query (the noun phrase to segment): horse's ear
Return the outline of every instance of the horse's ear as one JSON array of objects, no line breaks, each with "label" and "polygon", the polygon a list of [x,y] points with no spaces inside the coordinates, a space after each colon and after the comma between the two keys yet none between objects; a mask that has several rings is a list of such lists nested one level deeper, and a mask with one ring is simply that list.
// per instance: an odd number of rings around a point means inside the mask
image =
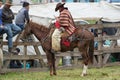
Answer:
[{"label": "horse's ear", "polygon": [[32,22],[32,18],[30,21]]}]

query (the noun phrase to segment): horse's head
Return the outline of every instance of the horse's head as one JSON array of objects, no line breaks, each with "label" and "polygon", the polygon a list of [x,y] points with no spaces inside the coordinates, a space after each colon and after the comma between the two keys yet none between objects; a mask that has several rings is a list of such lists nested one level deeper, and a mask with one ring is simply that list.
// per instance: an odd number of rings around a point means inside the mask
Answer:
[{"label": "horse's head", "polygon": [[39,24],[31,21],[25,25],[25,28],[23,34],[23,38],[27,38],[30,34],[34,34],[38,39],[39,37],[39,41],[42,37],[43,38],[48,34],[51,29],[52,28],[49,28],[41,24]]},{"label": "horse's head", "polygon": [[25,37],[29,36],[32,32],[31,31],[31,25],[32,27],[31,22],[32,24],[31,20],[30,22],[25,24],[25,29],[24,30],[23,37]]}]

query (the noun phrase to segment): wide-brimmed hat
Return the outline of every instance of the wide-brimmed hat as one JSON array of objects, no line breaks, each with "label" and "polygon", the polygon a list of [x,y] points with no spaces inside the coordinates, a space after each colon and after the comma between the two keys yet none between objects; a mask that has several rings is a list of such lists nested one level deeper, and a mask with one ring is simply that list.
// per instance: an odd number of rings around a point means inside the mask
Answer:
[{"label": "wide-brimmed hat", "polygon": [[59,8],[64,6],[66,4],[64,3],[58,3],[56,6],[55,10],[56,12]]},{"label": "wide-brimmed hat", "polygon": [[12,6],[12,2],[8,0],[5,2],[5,5],[8,5]]},{"label": "wide-brimmed hat", "polygon": [[0,1],[1,4],[3,2],[1,1]]}]

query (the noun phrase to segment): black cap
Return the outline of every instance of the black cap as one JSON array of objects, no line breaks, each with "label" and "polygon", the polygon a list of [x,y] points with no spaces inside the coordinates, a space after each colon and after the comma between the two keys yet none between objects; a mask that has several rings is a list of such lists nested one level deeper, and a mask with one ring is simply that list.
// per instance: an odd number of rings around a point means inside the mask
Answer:
[{"label": "black cap", "polygon": [[23,2],[23,7],[29,6],[29,3],[27,2]]},{"label": "black cap", "polygon": [[19,47],[18,49],[17,47],[16,50],[19,54],[20,50]]},{"label": "black cap", "polygon": [[20,51],[20,50],[21,49],[17,48],[12,52],[14,55],[18,55]]}]

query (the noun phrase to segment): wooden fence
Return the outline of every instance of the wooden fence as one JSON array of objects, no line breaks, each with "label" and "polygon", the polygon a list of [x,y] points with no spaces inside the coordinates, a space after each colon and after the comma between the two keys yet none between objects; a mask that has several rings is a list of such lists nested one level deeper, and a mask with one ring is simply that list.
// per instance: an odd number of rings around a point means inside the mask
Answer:
[{"label": "wooden fence", "polygon": [[[20,39],[22,35],[22,33],[18,35],[14,43],[14,47],[18,46],[19,45],[25,46],[24,47],[24,55],[8,55],[4,54],[3,57],[4,61],[5,61],[4,65],[1,65],[0,70],[1,73],[5,72],[14,71],[33,71],[48,70],[47,65],[48,64],[44,62],[44,60],[46,57],[45,55],[41,55],[40,50],[39,52],[38,46],[42,45],[38,42],[35,42],[34,38],[32,42],[20,42]],[[106,23],[107,24],[88,24],[82,25],[78,23],[76,23],[76,25],[86,29],[91,28],[98,29],[98,33],[99,33],[98,37],[95,37],[95,41],[98,41],[98,49],[96,50],[94,50],[94,64],[92,66],[96,67],[100,67],[108,65],[108,63],[107,63],[111,53],[113,53],[120,52],[120,47],[116,45],[117,40],[120,39],[120,23],[117,23],[113,24],[115,23],[110,24]],[[60,53],[60,51],[57,55],[56,53],[56,67],[59,68],[59,63],[62,58],[66,56],[72,56],[74,58],[71,63],[73,65],[69,67],[71,68],[75,67],[73,68],[80,67],[81,65],[81,60],[78,59],[82,57],[81,56],[79,52],[75,49],[74,52],[68,52]],[[23,60],[24,68],[20,69],[11,69],[8,67],[10,62],[10,60]],[[102,36],[102,29],[106,27],[110,28],[109,27],[111,26],[117,28],[117,33],[115,35],[111,36]],[[41,66],[36,68],[34,68],[26,69],[26,60],[31,60],[31,59],[35,60],[35,59],[39,60],[39,62]],[[30,45],[34,47],[36,54],[37,55],[27,55],[27,46],[31,46]],[[106,48],[104,47],[103,46],[103,40],[112,40],[112,42],[111,46]],[[120,62],[116,62],[114,63],[110,63],[110,65],[117,64],[115,65],[120,65]],[[3,45],[7,45],[7,42],[1,42],[2,47]],[[50,26],[52,26],[51,24]]]}]

